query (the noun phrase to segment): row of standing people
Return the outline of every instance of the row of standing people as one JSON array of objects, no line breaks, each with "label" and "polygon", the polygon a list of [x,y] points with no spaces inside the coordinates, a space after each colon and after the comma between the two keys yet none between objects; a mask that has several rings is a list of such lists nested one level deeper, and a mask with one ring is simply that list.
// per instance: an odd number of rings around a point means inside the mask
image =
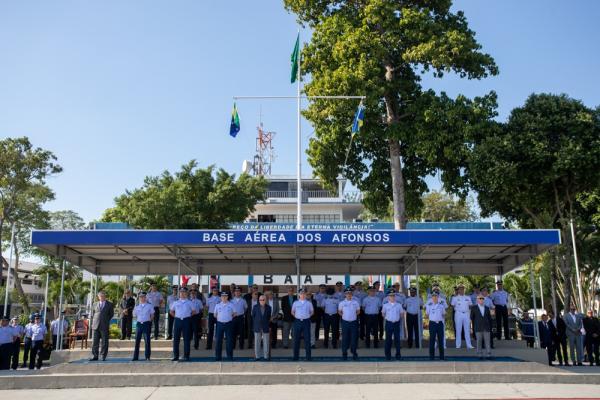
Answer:
[{"label": "row of standing people", "polygon": [[0,323],[0,370],[17,369],[19,365],[20,350],[22,341],[24,344],[24,356],[21,368],[40,369],[42,365],[44,339],[48,331],[46,325],[42,323],[40,314],[34,314],[26,326],[20,325],[17,318],[13,318],[10,322],[8,316],[3,316]]}]

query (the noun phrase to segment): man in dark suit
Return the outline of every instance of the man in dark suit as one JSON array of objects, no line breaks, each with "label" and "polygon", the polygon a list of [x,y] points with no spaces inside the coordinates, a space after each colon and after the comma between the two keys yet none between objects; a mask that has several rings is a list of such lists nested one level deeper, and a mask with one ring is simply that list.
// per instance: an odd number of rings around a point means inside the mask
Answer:
[{"label": "man in dark suit", "polygon": [[593,316],[593,310],[591,309],[587,311],[587,316],[583,320],[584,329],[586,333],[585,338],[585,347],[587,352],[588,360],[591,366],[593,366],[595,361],[597,366],[600,366],[600,322],[598,318]]},{"label": "man in dark suit", "polygon": [[132,314],[135,307],[135,299],[133,298],[130,290],[126,290],[124,294],[120,304],[121,314],[121,340],[127,339],[131,339],[132,329]]},{"label": "man in dark suit", "polygon": [[92,325],[93,338],[92,353],[92,357],[89,361],[97,361],[99,356],[99,346],[101,338],[102,340],[102,347],[101,356],[103,361],[106,359],[108,351],[109,341],[109,332],[110,322],[114,315],[114,307],[112,303],[106,299],[106,294],[103,290],[98,293],[98,302],[93,306]]},{"label": "man in dark suit", "polygon": [[559,362],[559,365],[563,366],[563,357],[564,359],[564,365],[569,367],[568,358],[567,346],[566,329],[566,325],[560,315],[556,317],[552,311],[548,313],[550,328],[554,332],[553,341],[554,341],[553,346],[556,352],[557,357]]},{"label": "man in dark suit", "polygon": [[553,336],[555,333],[555,327],[549,324],[548,317],[545,313],[542,316],[542,320],[538,322],[538,329],[540,340],[540,347],[547,350],[548,359],[548,363],[550,366],[553,365],[554,357],[555,357]]},{"label": "man in dark suit", "polygon": [[258,285],[253,284],[250,289],[249,293],[245,294],[243,297],[247,304],[245,319],[245,330],[244,328],[245,336],[248,341],[248,348],[252,348],[254,341],[253,329],[252,316],[252,312],[253,306],[258,304],[258,299],[261,294],[258,289]]},{"label": "man in dark suit", "polygon": [[284,348],[289,348],[289,338],[292,331],[292,327],[295,319],[291,312],[292,307],[293,303],[298,299],[294,294],[294,287],[290,286],[287,290],[288,295],[281,297],[281,309],[283,313],[282,341]]},{"label": "man in dark suit", "polygon": [[269,332],[269,327],[271,319],[271,315],[272,309],[268,303],[265,295],[259,295],[258,304],[254,305],[251,312],[252,328],[254,336],[255,360],[260,360],[261,356],[261,343],[262,345],[262,356],[263,360],[270,360],[269,345],[270,341]]},{"label": "man in dark suit", "polygon": [[473,329],[475,333],[477,354],[481,360],[483,357],[482,340],[485,344],[486,352],[486,357],[490,360],[492,356],[491,351],[491,344],[490,339],[492,327],[492,321],[490,309],[486,306],[484,304],[485,297],[481,293],[477,297],[477,304],[471,307],[471,314],[470,318],[473,322]]}]

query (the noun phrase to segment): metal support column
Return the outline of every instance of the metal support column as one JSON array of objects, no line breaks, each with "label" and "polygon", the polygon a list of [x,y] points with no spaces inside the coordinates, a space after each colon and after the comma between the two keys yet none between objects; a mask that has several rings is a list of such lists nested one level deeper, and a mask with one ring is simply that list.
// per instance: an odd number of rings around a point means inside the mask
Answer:
[{"label": "metal support column", "polygon": [[533,323],[535,342],[535,348],[540,348],[539,334],[538,330],[538,326],[537,321],[538,323],[537,307],[536,294],[534,276],[533,272],[533,268],[530,264],[529,268],[530,278],[530,283],[532,291],[532,295],[534,314],[534,319]]},{"label": "metal support column", "polygon": [[64,284],[65,274],[65,260],[63,256],[62,264],[61,283],[61,287],[59,301],[59,308],[58,312],[59,322],[59,328],[57,344],[57,350],[62,350],[63,328],[63,316],[62,312],[63,308]]}]

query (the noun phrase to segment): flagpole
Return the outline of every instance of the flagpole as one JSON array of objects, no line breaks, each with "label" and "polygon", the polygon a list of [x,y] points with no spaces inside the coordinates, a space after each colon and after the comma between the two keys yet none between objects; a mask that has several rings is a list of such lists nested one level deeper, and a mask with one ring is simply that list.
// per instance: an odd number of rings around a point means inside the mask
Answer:
[{"label": "flagpole", "polygon": [[[301,91],[301,51],[298,52],[297,63],[298,67],[297,72],[297,230],[302,230],[302,204],[301,171],[301,95],[300,97]],[[298,38],[300,33],[300,28],[298,28]]]}]

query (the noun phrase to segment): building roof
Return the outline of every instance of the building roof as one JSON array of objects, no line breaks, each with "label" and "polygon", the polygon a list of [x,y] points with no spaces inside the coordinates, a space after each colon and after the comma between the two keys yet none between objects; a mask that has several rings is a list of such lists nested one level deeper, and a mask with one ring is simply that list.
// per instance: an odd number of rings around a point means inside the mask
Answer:
[{"label": "building roof", "polygon": [[320,275],[349,274],[415,274],[417,267],[420,274],[501,274],[511,271],[546,250],[560,243],[559,230],[350,230],[298,231],[294,230],[274,231],[222,230],[91,230],[87,231],[33,231],[31,243],[50,255],[62,257],[92,273],[100,275],[158,275],[177,274],[180,268],[181,274],[214,275],[266,274],[277,275],[297,274],[296,258],[300,259],[300,273]]}]

